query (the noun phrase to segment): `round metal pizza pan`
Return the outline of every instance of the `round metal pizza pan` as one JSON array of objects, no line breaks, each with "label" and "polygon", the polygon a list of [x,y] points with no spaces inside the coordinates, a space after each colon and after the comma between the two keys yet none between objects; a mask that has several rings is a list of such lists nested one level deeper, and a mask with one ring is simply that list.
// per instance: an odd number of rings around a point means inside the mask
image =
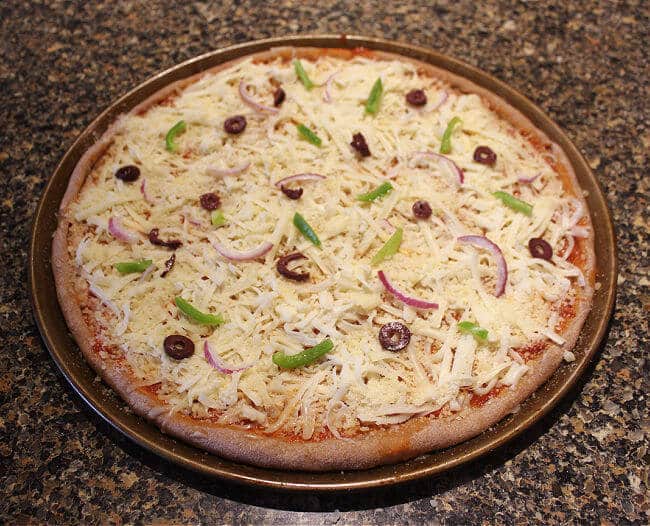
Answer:
[{"label": "round metal pizza pan", "polygon": [[[30,292],[34,315],[44,341],[55,363],[75,391],[101,418],[142,447],[173,463],[206,476],[252,485],[285,490],[336,491],[386,486],[438,474],[482,456],[522,434],[551,410],[574,386],[596,353],[603,338],[614,306],[617,270],[615,233],[603,192],[585,160],[563,131],[526,97],[502,82],[472,66],[425,48],[379,39],[350,36],[323,35],[277,38],[257,41],[218,50],[194,58],[154,76],[125,95],[100,114],[80,135],[61,160],[45,189],[34,218],[29,261]],[[525,115],[565,151],[585,192],[594,226],[598,289],[595,293],[593,305],[574,350],[577,361],[561,366],[547,383],[522,405],[520,410],[473,439],[452,447],[397,464],[360,471],[313,473],[264,469],[236,463],[205,452],[162,433],[158,428],[132,413],[118,396],[96,379],[96,374],[84,360],[69,332],[58,303],[50,259],[52,236],[57,224],[56,213],[74,167],[84,151],[98,139],[114,119],[168,84],[222,63],[248,54],[286,45],[349,48],[363,47],[396,53],[432,64],[468,79],[502,97]]]}]

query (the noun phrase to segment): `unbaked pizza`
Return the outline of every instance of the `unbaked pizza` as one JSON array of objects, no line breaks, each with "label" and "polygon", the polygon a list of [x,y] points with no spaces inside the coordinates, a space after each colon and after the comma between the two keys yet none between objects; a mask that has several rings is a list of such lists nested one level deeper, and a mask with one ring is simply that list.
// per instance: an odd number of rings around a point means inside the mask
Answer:
[{"label": "unbaked pizza", "polygon": [[283,48],[245,57],[168,86],[115,121],[76,166],[60,209],[52,262],[60,302],[70,329],[87,361],[137,413],[156,423],[163,431],[223,457],[262,466],[306,470],[357,469],[398,461],[472,438],[513,411],[565,361],[575,360],[572,350],[591,304],[594,282],[593,230],[583,195],[564,153],[515,109],[495,95],[465,79],[405,57],[367,50]]}]

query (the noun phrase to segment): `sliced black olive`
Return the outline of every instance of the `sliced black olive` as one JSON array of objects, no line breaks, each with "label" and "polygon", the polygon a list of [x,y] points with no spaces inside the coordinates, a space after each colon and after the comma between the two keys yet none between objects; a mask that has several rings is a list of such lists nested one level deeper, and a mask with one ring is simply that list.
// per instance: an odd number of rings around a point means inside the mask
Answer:
[{"label": "sliced black olive", "polygon": [[140,170],[137,166],[133,165],[127,165],[119,168],[115,173],[115,177],[125,182],[134,182],[139,178],[140,174]]},{"label": "sliced black olive", "polygon": [[430,217],[432,213],[431,207],[427,201],[421,200],[413,203],[412,209],[414,216],[421,219],[426,219]]},{"label": "sliced black olive", "polygon": [[188,358],[194,354],[195,347],[193,341],[186,337],[181,335],[168,335],[164,341],[164,351],[170,357],[178,360]]},{"label": "sliced black olive", "polygon": [[174,264],[176,259],[175,254],[172,254],[165,262],[165,268],[162,273],[161,271],[160,277],[164,277],[169,273],[172,268]]},{"label": "sliced black olive", "polygon": [[242,133],[245,129],[247,124],[246,117],[239,115],[228,118],[224,123],[224,129],[227,133],[232,134],[238,134]]},{"label": "sliced black olive", "polygon": [[496,163],[497,157],[496,153],[490,148],[486,146],[478,146],[475,150],[473,157],[474,161],[483,164],[487,165],[492,166]]},{"label": "sliced black olive", "polygon": [[406,101],[410,104],[414,106],[424,106],[427,102],[427,98],[425,92],[421,89],[414,89],[407,93],[406,97]]},{"label": "sliced black olive", "polygon": [[303,188],[300,188],[292,189],[284,185],[281,185],[281,191],[289,198],[293,200],[296,200],[300,198],[303,193]]},{"label": "sliced black olive", "polygon": [[360,133],[353,134],[353,139],[350,144],[362,157],[366,157],[371,155],[369,148],[364,136]]},{"label": "sliced black olive", "polygon": [[543,259],[549,261],[551,260],[553,255],[553,251],[551,246],[548,242],[541,238],[530,238],[528,246],[532,257],[537,258]]},{"label": "sliced black olive", "polygon": [[309,273],[306,272],[300,273],[288,269],[287,265],[291,262],[295,260],[302,259],[306,259],[306,256],[298,252],[281,257],[277,262],[276,267],[279,273],[285,277],[292,280],[297,281],[305,281],[309,279]]},{"label": "sliced black olive", "polygon": [[403,324],[399,322],[391,322],[382,326],[379,332],[379,340],[382,347],[389,351],[398,351],[404,349],[409,344],[411,336],[410,330]]},{"label": "sliced black olive", "polygon": [[150,242],[154,245],[163,246],[175,250],[181,246],[182,246],[182,242],[179,240],[174,240],[164,241],[159,238],[159,228],[153,228],[149,233],[148,237]]},{"label": "sliced black olive", "polygon": [[202,207],[206,210],[210,211],[215,210],[220,206],[220,200],[219,196],[215,193],[209,192],[211,193],[205,193],[200,196],[200,203]]},{"label": "sliced black olive", "polygon": [[274,95],[274,106],[277,107],[281,105],[285,99],[286,95],[284,91],[281,87],[279,87],[275,90]]}]

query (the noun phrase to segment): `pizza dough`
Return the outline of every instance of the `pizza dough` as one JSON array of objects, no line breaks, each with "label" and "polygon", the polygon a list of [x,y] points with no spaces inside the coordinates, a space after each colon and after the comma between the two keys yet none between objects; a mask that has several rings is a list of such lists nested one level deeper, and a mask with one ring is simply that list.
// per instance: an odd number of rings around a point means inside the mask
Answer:
[{"label": "pizza dough", "polygon": [[[505,101],[468,81],[423,63],[381,52],[283,48],[247,57],[169,86],[117,120],[77,164],[62,202],[52,255],[58,296],[68,324],[87,361],[135,410],[169,433],[223,457],[269,467],[306,470],[359,469],[401,460],[469,439],[503,418],[542,384],[571,352],[591,304],[594,277],[593,232],[586,204],[564,153]],[[330,340],[332,349],[310,357],[318,345]]]}]

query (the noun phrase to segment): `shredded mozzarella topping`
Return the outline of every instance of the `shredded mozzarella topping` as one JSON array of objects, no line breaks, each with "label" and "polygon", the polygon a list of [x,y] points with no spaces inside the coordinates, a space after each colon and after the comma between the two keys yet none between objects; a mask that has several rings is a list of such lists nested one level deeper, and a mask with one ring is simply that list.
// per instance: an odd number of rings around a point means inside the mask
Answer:
[{"label": "shredded mozzarella topping", "polygon": [[[174,410],[200,416],[219,415],[220,422],[250,422],[269,432],[281,431],[309,438],[328,429],[336,437],[349,436],[368,424],[393,424],[446,407],[458,412],[470,402],[466,393],[485,395],[498,385],[514,386],[529,369],[515,349],[539,340],[565,343],[556,331],[558,306],[571,299],[577,284],[585,285],[581,270],[557,256],[552,263],[531,257],[527,247],[530,237],[545,237],[557,253],[568,238],[585,235],[580,202],[565,193],[557,174],[511,124],[497,117],[476,94],[461,94],[407,62],[358,59],[347,61],[324,57],[315,62],[302,61],[311,79],[322,80],[337,72],[327,86],[331,103],[322,104],[324,86],[307,91],[295,77],[292,64],[243,62],[217,74],[205,75],[169,103],[126,118],[103,162],[96,164],[72,210],[85,236],[76,247],[75,260],[95,296],[110,309],[95,314],[108,327],[105,339],[119,344],[135,374],[148,384],[160,383],[159,396]],[[397,286],[439,306],[437,310],[414,310],[385,293],[369,261],[398,226],[405,230],[399,253],[381,264]],[[164,355],[162,341],[169,334],[185,334],[198,345],[205,337],[221,359],[231,363],[255,363],[248,370],[228,375],[211,368],[200,351],[180,362]],[[173,270],[164,278],[159,277],[171,252],[142,238],[130,245],[113,240],[106,230],[110,216],[122,217],[130,229],[144,233],[159,227],[161,239],[182,239]],[[460,235],[484,235],[500,247],[510,270],[504,296],[493,297],[495,266],[489,254],[455,242]],[[328,336],[335,348],[315,364],[292,370],[279,369],[270,359],[277,350],[292,355]],[[460,187],[445,164],[415,157],[417,152],[438,152],[444,128],[455,115],[463,122],[453,134],[450,157],[465,173]],[[393,320],[405,323],[414,334],[407,351],[396,353],[385,351],[377,341],[378,328]],[[306,284],[287,280],[276,272],[277,257],[295,251],[304,253],[311,278]],[[228,321],[212,331],[179,314],[172,301],[178,294],[202,311],[223,313]],[[251,97],[260,102],[272,100],[272,77],[288,94],[277,114],[258,114],[242,102],[237,87],[244,81]],[[272,184],[290,174],[322,173],[327,179],[300,183],[305,192],[298,201],[289,200]],[[228,261],[210,245],[216,236],[235,252],[269,242],[272,250],[252,261]],[[197,198],[205,192],[218,192],[226,222],[217,236]],[[113,176],[118,167],[137,163],[146,181],[146,201],[138,183],[124,183]],[[534,205],[531,218],[512,210],[491,194],[500,189]],[[113,263],[139,259],[154,260],[146,276],[117,273]],[[381,77],[385,88],[377,115],[364,115],[365,101],[376,78]],[[322,250],[304,238],[291,222],[298,210],[320,237]],[[433,110],[417,111],[405,104],[404,94],[416,88],[425,90]],[[456,330],[458,320],[472,320],[489,332],[486,344]],[[369,205],[355,199],[390,178],[394,191]],[[239,113],[249,120],[244,134],[226,135],[222,121]],[[177,137],[178,153],[166,152],[164,136],[182,118],[188,130]],[[478,145],[489,146],[498,156],[493,168],[473,162],[473,152]],[[362,132],[373,155],[360,160],[348,143],[357,132]],[[418,200],[427,200],[434,212],[430,220],[414,220],[411,207]],[[298,136],[295,123],[304,123],[323,140],[318,148]],[[519,184],[520,174],[540,174],[532,184]]]}]

